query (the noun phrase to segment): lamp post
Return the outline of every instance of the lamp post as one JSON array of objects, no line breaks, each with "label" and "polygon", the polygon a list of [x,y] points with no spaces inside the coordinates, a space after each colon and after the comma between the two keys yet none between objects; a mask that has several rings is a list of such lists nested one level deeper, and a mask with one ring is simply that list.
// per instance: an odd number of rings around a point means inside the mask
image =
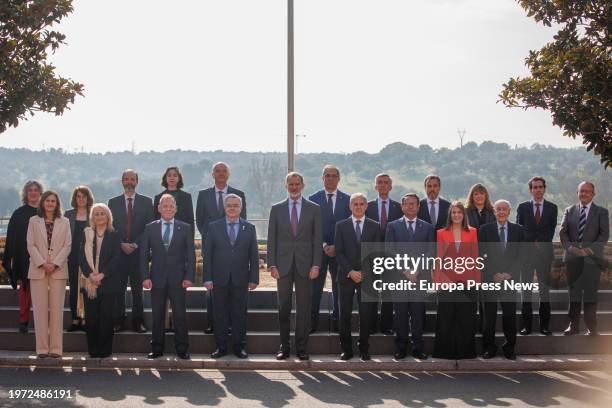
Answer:
[{"label": "lamp post", "polygon": [[294,171],[294,157],[295,153],[294,146],[295,141],[294,138],[294,56],[293,21],[293,0],[288,0],[287,46],[287,144],[288,166],[288,172]]}]

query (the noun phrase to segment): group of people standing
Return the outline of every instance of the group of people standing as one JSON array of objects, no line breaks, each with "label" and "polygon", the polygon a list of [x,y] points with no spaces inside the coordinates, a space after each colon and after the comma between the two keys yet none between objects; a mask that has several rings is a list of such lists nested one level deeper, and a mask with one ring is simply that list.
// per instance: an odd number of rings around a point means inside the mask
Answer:
[{"label": "group of people standing", "polygon": [[[18,294],[20,331],[28,332],[30,302],[33,306],[37,356],[42,358],[62,356],[63,311],[66,283],[70,285],[71,323],[66,331],[86,330],[89,355],[98,359],[112,354],[113,334],[126,329],[126,297],[128,281],[132,300],[131,327],[135,332],[146,332],[143,309],[143,288],[151,291],[152,335],[150,359],[163,356],[165,331],[174,331],[174,345],[178,358],[190,359],[186,311],[186,291],[195,281],[194,229],[202,235],[203,283],[207,290],[207,333],[214,333],[217,349],[210,355],[216,359],[230,353],[246,359],[247,297],[259,284],[259,258],[256,229],[246,218],[245,193],[229,186],[229,165],[219,162],[212,167],[213,186],[199,192],[195,213],[190,194],[182,190],[184,182],[178,167],[168,167],[161,178],[164,190],[153,199],[137,193],[138,173],[128,169],[122,173],[123,194],[98,204],[88,186],[75,187],[69,209],[63,215],[59,195],[35,181],[27,182],[22,191],[23,206],[14,211],[9,223],[3,263]],[[440,258],[477,257],[485,245],[490,256],[482,269],[470,268],[465,274],[441,268],[404,274],[412,282],[431,279],[458,282],[474,279],[482,282],[533,281],[535,273],[540,297],[540,333],[550,335],[549,278],[553,258],[552,241],[557,223],[557,206],[544,199],[546,181],[534,176],[528,183],[532,199],[517,206],[516,224],[510,221],[511,205],[504,199],[492,203],[485,185],[477,184],[471,187],[465,204],[440,198],[441,178],[432,174],[424,179],[425,199],[414,193],[404,194],[399,202],[389,198],[393,186],[390,174],[379,173],[374,180],[377,197],[369,201],[363,193],[347,194],[339,190],[340,170],[331,164],[323,167],[323,188],[306,199],[302,194],[305,186],[302,175],[294,171],[285,176],[287,198],[271,207],[268,224],[267,263],[271,276],[277,280],[280,333],[279,361],[291,356],[290,319],[294,292],[296,297],[295,350],[298,359],[308,360],[308,336],[318,330],[320,304],[328,270],[332,278],[332,329],[339,332],[343,361],[353,357],[351,322],[355,294],[359,305],[359,356],[369,361],[369,336],[376,332],[395,336],[395,359],[405,359],[410,343],[413,357],[426,360],[423,333],[426,319],[424,290],[411,292],[409,301],[395,301],[383,295],[378,302],[362,298],[362,286],[372,284],[372,272],[362,251],[365,243],[380,243],[395,248],[402,243],[414,243],[415,257],[427,252]],[[578,334],[582,303],[589,335],[597,335],[596,298],[604,246],[609,236],[608,209],[594,205],[595,185],[583,181],[576,192],[579,203],[565,209],[560,234],[567,269],[570,298],[568,335]],[[496,356],[495,327],[498,305],[502,308],[502,325],[506,341],[502,347],[505,358],[516,358],[516,300],[512,297],[494,297],[470,288],[459,293],[439,291],[434,352],[435,358],[476,358],[476,332],[483,332],[483,358]],[[521,335],[532,332],[532,293],[523,291]],[[513,243],[528,243],[521,248]]]}]

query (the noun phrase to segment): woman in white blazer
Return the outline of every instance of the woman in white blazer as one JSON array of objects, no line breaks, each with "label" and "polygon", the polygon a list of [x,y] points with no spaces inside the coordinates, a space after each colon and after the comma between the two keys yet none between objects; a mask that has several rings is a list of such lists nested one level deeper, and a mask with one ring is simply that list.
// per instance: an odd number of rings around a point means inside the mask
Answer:
[{"label": "woman in white blazer", "polygon": [[62,216],[62,210],[58,194],[52,191],[45,191],[41,197],[36,216],[30,217],[27,233],[27,245],[30,258],[28,276],[30,280],[36,340],[36,352],[39,358],[51,357],[58,358],[62,355],[63,308],[68,272],[67,258],[71,250],[71,238],[70,225],[68,219]]}]

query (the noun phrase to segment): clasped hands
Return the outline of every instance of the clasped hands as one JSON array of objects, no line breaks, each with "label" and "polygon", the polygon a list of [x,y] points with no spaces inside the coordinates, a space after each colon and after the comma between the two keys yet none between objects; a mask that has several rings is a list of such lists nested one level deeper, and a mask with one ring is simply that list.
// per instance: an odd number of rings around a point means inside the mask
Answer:
[{"label": "clasped hands", "polygon": [[583,257],[595,255],[592,249],[590,248],[580,248],[572,246],[568,249],[571,254],[572,254],[576,256]]},{"label": "clasped hands", "polygon": [[[150,290],[153,286],[152,281],[151,279],[145,279],[142,284],[144,289]],[[183,280],[182,282],[182,286],[185,290],[186,289],[192,286],[192,281],[188,280]]]}]

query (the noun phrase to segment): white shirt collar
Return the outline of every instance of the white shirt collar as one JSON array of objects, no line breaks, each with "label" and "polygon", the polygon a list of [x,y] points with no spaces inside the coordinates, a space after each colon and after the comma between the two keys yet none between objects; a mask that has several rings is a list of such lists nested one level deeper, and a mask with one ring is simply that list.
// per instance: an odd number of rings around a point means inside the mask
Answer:
[{"label": "white shirt collar", "polygon": [[135,200],[136,194],[135,191],[131,197],[124,193],[124,199],[126,202],[128,198],[132,198],[134,202]]},{"label": "white shirt collar", "polygon": [[300,197],[296,200],[292,199],[289,195],[287,198],[290,205],[291,204],[295,201],[296,201],[298,206],[301,206],[303,198],[303,197],[301,194]]},{"label": "white shirt collar", "polygon": [[585,205],[581,204],[583,203],[579,203],[580,208],[581,210],[583,206],[587,207],[586,208],[587,213],[590,209],[592,202],[592,201],[587,204]]},{"label": "white shirt collar", "polygon": [[228,189],[228,185],[226,183],[226,185],[223,189],[219,189],[215,184],[215,193],[218,195],[219,190],[220,191],[224,194],[227,194]]},{"label": "white shirt collar", "polygon": [[174,224],[175,218],[171,218],[173,219],[167,221],[162,218],[160,218],[160,220],[162,224],[163,225],[164,225],[169,222],[171,225],[172,226]]},{"label": "white shirt collar", "polygon": [[362,218],[357,218],[352,215],[351,217],[354,224],[357,220],[361,221],[361,225],[363,225],[365,218],[365,216],[361,217]]},{"label": "white shirt collar", "polygon": [[404,215],[403,218],[404,218],[404,222],[409,223],[407,222],[411,221],[416,224],[417,217],[416,217],[412,219],[408,219],[407,216]]},{"label": "white shirt collar", "polygon": [[432,200],[427,197],[426,199],[427,201],[428,206],[432,205],[431,204],[431,201],[435,201],[434,202],[436,206],[439,205],[439,199],[440,201],[439,195],[436,199]]},{"label": "white shirt collar", "polygon": [[531,200],[533,207],[537,203],[541,204],[542,208],[543,207],[544,201],[544,199],[540,200],[541,201],[536,201],[536,200],[532,198]]},{"label": "white shirt collar", "polygon": [[326,197],[330,194],[333,194],[331,195],[336,196],[337,194],[337,189],[333,191],[331,191],[331,192],[324,189],[324,190]]}]

